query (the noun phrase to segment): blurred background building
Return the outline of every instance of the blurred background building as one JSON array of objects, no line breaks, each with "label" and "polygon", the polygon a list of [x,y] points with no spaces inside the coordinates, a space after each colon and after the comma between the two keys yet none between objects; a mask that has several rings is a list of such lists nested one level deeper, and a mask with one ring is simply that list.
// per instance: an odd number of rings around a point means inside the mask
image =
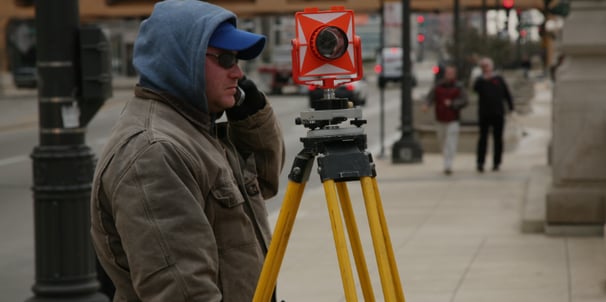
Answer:
[{"label": "blurred background building", "polygon": [[[417,60],[423,60],[427,53],[437,54],[437,61],[451,59],[454,45],[453,17],[459,18],[460,30],[459,42],[466,57],[481,52],[494,52],[493,56],[499,65],[505,67],[533,57],[547,68],[555,63],[552,39],[557,39],[557,32],[561,26],[561,18],[552,10],[562,1],[554,0],[411,0],[411,50]],[[259,70],[267,76],[287,78],[290,70],[290,42],[294,37],[294,12],[313,6],[325,9],[338,4],[356,12],[356,29],[363,42],[363,56],[366,61],[374,61],[380,46],[382,14],[384,18],[385,47],[401,45],[401,1],[358,1],[350,0],[328,1],[292,0],[223,0],[211,1],[235,12],[240,18],[239,27],[267,35],[269,43],[261,61],[254,62],[255,66],[244,66],[249,70]],[[131,64],[133,43],[138,29],[139,22],[149,15],[156,0],[125,0],[87,1],[81,0],[79,8],[82,22],[100,24],[110,38],[112,47],[112,67],[115,75],[130,77],[137,75]],[[34,0],[0,0],[0,71],[9,72],[15,77],[21,77],[19,85],[30,87],[35,84],[26,76],[35,70],[35,52]],[[454,8],[458,2],[457,15],[453,14]]]}]

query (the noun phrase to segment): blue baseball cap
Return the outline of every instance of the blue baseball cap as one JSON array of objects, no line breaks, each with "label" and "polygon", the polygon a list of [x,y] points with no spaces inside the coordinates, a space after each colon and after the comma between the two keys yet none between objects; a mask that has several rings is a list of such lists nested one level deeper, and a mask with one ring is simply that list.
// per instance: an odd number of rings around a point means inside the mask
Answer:
[{"label": "blue baseball cap", "polygon": [[209,46],[225,50],[233,51],[237,51],[237,58],[244,60],[249,60],[258,56],[263,50],[265,45],[266,37],[261,35],[238,29],[230,22],[222,22],[217,28],[212,35],[209,41]]}]

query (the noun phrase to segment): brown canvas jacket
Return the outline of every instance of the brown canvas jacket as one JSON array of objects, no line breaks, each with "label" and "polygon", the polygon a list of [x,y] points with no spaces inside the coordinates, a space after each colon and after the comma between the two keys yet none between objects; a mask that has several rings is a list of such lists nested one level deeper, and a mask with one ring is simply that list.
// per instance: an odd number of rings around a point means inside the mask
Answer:
[{"label": "brown canvas jacket", "polygon": [[167,301],[234,302],[251,301],[271,235],[264,200],[277,193],[279,175],[284,161],[284,145],[279,125],[269,104],[247,119],[213,127],[209,116],[187,104],[137,86],[135,98],[128,102],[99,160],[94,176],[91,205],[92,225],[91,232],[94,245],[101,263],[116,285],[115,301]]}]

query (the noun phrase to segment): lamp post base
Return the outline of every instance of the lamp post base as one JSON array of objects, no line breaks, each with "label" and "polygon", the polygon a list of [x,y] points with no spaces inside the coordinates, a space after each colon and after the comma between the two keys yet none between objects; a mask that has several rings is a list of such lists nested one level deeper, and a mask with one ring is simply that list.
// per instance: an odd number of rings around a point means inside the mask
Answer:
[{"label": "lamp post base", "polygon": [[422,162],[423,154],[423,150],[420,144],[412,135],[407,135],[409,136],[404,136],[392,146],[392,163],[418,163]]}]

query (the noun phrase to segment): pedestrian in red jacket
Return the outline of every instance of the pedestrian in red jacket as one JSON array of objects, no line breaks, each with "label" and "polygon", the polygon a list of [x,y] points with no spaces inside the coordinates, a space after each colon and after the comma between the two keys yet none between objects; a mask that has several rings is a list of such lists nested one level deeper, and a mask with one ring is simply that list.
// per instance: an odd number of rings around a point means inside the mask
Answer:
[{"label": "pedestrian in red jacket", "polygon": [[457,150],[459,127],[460,110],[466,106],[468,102],[466,90],[462,84],[457,81],[457,71],[455,66],[446,66],[445,71],[444,78],[437,83],[430,91],[427,97],[424,106],[424,111],[428,110],[430,106],[434,107],[437,135],[441,146],[444,159],[444,173],[449,176],[452,172],[453,161]]}]

